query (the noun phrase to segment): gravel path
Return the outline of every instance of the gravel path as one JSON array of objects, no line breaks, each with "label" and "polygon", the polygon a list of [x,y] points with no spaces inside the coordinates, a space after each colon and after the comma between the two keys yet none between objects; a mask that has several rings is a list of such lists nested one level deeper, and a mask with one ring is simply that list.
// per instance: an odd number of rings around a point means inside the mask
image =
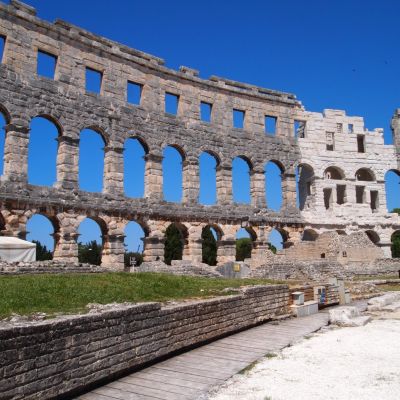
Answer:
[{"label": "gravel path", "polygon": [[290,399],[303,400],[375,400],[379,399],[392,400],[400,400],[400,314],[392,313],[381,317],[390,319],[375,319],[364,327],[332,329],[315,335],[281,351],[276,357],[264,359],[248,372],[235,376],[228,381],[215,393],[208,398],[212,400],[286,400]]}]

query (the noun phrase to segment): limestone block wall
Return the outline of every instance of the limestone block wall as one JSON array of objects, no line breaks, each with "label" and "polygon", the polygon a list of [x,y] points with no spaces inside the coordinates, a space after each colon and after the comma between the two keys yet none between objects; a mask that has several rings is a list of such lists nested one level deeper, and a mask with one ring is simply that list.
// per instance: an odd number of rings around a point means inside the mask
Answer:
[{"label": "limestone block wall", "polygon": [[0,363],[0,395],[2,399],[49,399],[83,390],[93,383],[113,378],[145,363],[150,362],[179,350],[210,340],[289,312],[289,291],[286,285],[246,288],[242,294],[163,307],[160,303],[151,303],[126,306],[87,315],[73,316],[29,324],[14,325],[0,324],[0,352],[2,356]]}]

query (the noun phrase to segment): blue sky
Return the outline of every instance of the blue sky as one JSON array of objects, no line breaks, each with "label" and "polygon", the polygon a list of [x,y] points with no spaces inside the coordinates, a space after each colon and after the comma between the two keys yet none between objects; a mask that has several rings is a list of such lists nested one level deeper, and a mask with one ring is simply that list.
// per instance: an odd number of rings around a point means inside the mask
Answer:
[{"label": "blue sky", "polygon": [[[400,54],[398,50],[400,2],[393,0],[374,1],[370,0],[338,0],[334,1],[312,0],[250,1],[246,2],[234,0],[228,2],[204,0],[200,2],[174,1],[140,1],[114,0],[111,8],[109,0],[70,0],[66,2],[56,2],[49,0],[26,0],[27,3],[37,8],[38,16],[51,21],[60,18],[106,37],[165,59],[167,66],[176,69],[183,65],[198,69],[202,78],[216,75],[265,87],[295,93],[308,110],[321,111],[325,108],[345,109],[348,115],[359,115],[364,117],[368,128],[384,127],[386,143],[391,143],[389,125],[394,109],[400,106]],[[135,182],[134,188],[128,185],[127,192],[134,197],[143,190],[141,180],[143,165],[138,144],[128,143],[129,152],[132,156],[126,161],[128,181]],[[179,164],[179,156],[167,148],[172,156],[166,167],[166,197],[172,199],[180,193],[169,181],[168,175],[174,176],[173,164]],[[100,145],[97,136],[86,131],[81,151],[91,153],[89,146]],[[236,170],[234,178],[244,188],[248,185],[246,168],[242,163]],[[216,189],[209,187],[201,192],[201,200],[206,203],[212,203]],[[102,182],[86,176],[82,165],[81,182],[85,185],[94,185],[91,191]],[[395,196],[390,199],[390,208],[399,202],[399,184],[394,180],[388,184],[397,190]],[[201,160],[202,168],[212,171],[213,161],[210,157]],[[238,201],[248,201],[246,190],[236,190],[235,196]],[[93,227],[82,231],[81,241],[89,240]],[[55,169],[50,166],[48,180],[54,180]],[[201,182],[211,182],[203,172]],[[136,241],[132,239],[129,248],[137,248]],[[31,146],[43,149],[44,143]],[[55,141],[49,140],[48,146],[55,146]],[[43,131],[47,127],[41,126],[36,129]],[[274,204],[269,192],[269,203]]]}]

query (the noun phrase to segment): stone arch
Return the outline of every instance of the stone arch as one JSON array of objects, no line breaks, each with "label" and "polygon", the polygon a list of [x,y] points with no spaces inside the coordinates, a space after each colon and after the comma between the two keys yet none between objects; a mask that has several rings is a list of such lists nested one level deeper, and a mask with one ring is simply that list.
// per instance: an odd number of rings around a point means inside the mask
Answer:
[{"label": "stone arch", "polygon": [[223,232],[219,226],[215,224],[208,224],[202,228],[202,232],[201,236],[202,242],[202,262],[212,266],[217,265],[218,260],[218,256],[219,244],[223,236]]},{"label": "stone arch", "polygon": [[133,137],[128,137],[124,143],[124,150],[123,154],[124,160],[124,170],[123,174],[124,186],[124,194],[129,197],[140,198],[144,197],[145,189],[146,160],[146,156],[149,152],[149,148],[146,142],[138,136]]},{"label": "stone arch", "polygon": [[209,205],[215,204],[217,201],[217,169],[219,165],[220,161],[218,156],[214,153],[209,151],[203,151],[199,157],[199,177],[200,183],[199,198],[200,204]]},{"label": "stone arch", "polygon": [[[53,258],[54,253],[56,250],[58,242],[58,236],[60,228],[58,219],[56,217],[47,215],[47,214],[39,212],[34,212],[28,217],[26,224],[26,236],[27,240],[32,241],[34,240],[40,242],[41,245],[47,247],[45,248],[51,252],[51,258]],[[45,237],[49,235],[53,238],[49,240]],[[40,255],[37,248],[37,260]]]},{"label": "stone arch", "polygon": [[[132,219],[127,222],[124,228],[124,233],[125,259],[125,267],[132,266],[129,257],[129,253],[135,253],[144,254],[146,243],[146,239],[149,235],[149,228],[143,221]],[[134,265],[139,265],[139,260],[136,256],[136,264]]]},{"label": "stone arch", "polygon": [[250,204],[251,200],[251,180],[250,178],[253,165],[249,158],[239,155],[232,159],[232,186],[233,202],[239,203]]},{"label": "stone arch", "polygon": [[357,170],[355,174],[355,177],[357,181],[376,181],[376,178],[374,173],[371,169],[367,168],[361,168]]},{"label": "stone arch", "polygon": [[380,242],[380,238],[378,234],[378,233],[373,230],[366,230],[365,232],[368,237],[372,243],[374,243],[376,245]]},{"label": "stone arch", "polygon": [[164,254],[164,260],[166,264],[170,265],[172,261],[177,260],[182,260],[184,256],[188,249],[188,232],[187,228],[184,224],[177,222],[173,222],[165,229]]},{"label": "stone arch", "polygon": [[237,230],[236,235],[236,261],[242,261],[248,258],[251,258],[253,251],[255,247],[255,243],[257,239],[257,235],[253,228],[249,227],[242,227]]},{"label": "stone arch", "polygon": [[109,145],[110,141],[110,136],[105,128],[104,128],[96,123],[91,123],[93,124],[88,124],[84,126],[80,129],[80,133],[81,132],[84,130],[90,130],[96,132],[102,139],[104,143],[104,147],[105,146]]},{"label": "stone arch", "polygon": [[345,175],[342,169],[338,167],[334,166],[330,166],[326,168],[323,175],[324,177],[324,179],[335,180],[343,180],[345,179]]},{"label": "stone arch", "polygon": [[0,102],[0,114],[2,114],[4,118],[6,126],[8,124],[10,124],[11,120],[11,115],[7,108],[2,104]]},{"label": "stone arch", "polygon": [[35,185],[52,186],[57,180],[57,165],[58,143],[58,139],[62,134],[62,128],[57,119],[47,114],[39,114],[31,119],[30,124],[30,130],[28,148],[28,182]]},{"label": "stone arch", "polygon": [[274,211],[278,211],[282,208],[283,202],[283,181],[285,169],[283,164],[279,161],[273,159],[268,161],[265,165],[265,194],[268,208]]},{"label": "stone arch", "polygon": [[386,201],[387,211],[390,212],[397,208],[400,208],[400,170],[396,169],[391,169],[386,171],[384,179],[385,179],[385,185]]},{"label": "stone arch", "polygon": [[181,147],[176,145],[166,145],[163,150],[162,170],[163,180],[163,196],[164,200],[178,203],[182,202],[183,196],[183,167],[186,157],[186,155]]},{"label": "stone arch", "polygon": [[283,249],[287,247],[286,243],[288,242],[289,235],[287,231],[280,227],[275,227],[269,232],[268,239],[268,243],[272,245],[278,250],[279,250]]},{"label": "stone arch", "polygon": [[300,163],[297,167],[297,193],[299,209],[302,210],[312,207],[314,199],[315,189],[315,178],[314,169],[308,164],[304,164]]},{"label": "stone arch", "polygon": [[[101,217],[89,215],[78,218],[79,223],[78,228],[77,241],[78,239],[78,246],[81,245],[86,246],[86,254],[79,252],[79,262],[85,262],[89,261],[83,257],[89,257],[92,263],[96,265],[101,265],[103,256],[104,256],[104,251],[106,247],[106,240],[108,232],[108,228],[106,223]],[[82,224],[87,221],[93,226],[85,227],[88,230],[82,234]],[[98,229],[99,237],[93,240],[93,233],[96,233],[92,230],[97,226]],[[81,242],[78,238],[86,237],[87,235],[90,239],[85,242]],[[95,244],[92,242],[96,242],[97,244],[96,248],[92,248],[86,245]],[[97,225],[93,225],[94,222]]]},{"label": "stone arch", "polygon": [[104,152],[107,141],[102,130],[95,126],[89,124],[89,126],[80,131],[79,148],[79,188],[86,191],[93,192],[102,192],[103,186],[104,166],[105,152]]},{"label": "stone arch", "polygon": [[318,238],[319,234],[313,229],[305,229],[302,235],[301,241],[314,241]]},{"label": "stone arch", "polygon": [[391,252],[392,258],[400,258],[400,230],[397,230],[393,232],[391,236]]}]

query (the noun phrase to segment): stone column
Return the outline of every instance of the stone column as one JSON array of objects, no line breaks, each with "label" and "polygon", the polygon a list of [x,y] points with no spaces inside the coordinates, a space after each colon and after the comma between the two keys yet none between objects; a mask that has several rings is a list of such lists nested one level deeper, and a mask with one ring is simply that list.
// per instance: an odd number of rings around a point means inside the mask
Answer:
[{"label": "stone column", "polygon": [[290,231],[289,229],[289,234],[287,239],[286,242],[283,243],[283,248],[287,248],[291,247],[296,244],[300,242],[302,237],[302,232],[296,229],[291,229]]},{"label": "stone column", "polygon": [[228,239],[224,240],[219,240],[217,243],[217,265],[222,265],[228,262],[234,262],[236,259],[236,240],[234,239]]},{"label": "stone column", "polygon": [[124,255],[125,251],[124,244],[124,234],[107,234],[102,236],[103,242],[102,261],[101,266],[109,269],[123,271],[124,269]]},{"label": "stone column", "polygon": [[113,194],[117,196],[123,195],[124,191],[123,170],[123,148],[110,146],[106,146],[104,149],[104,168],[103,189],[103,193]]},{"label": "stone column", "polygon": [[266,208],[265,180],[265,175],[263,170],[257,170],[253,169],[250,173],[251,185],[251,202],[252,206],[260,208]]},{"label": "stone column", "polygon": [[261,226],[257,228],[256,227],[257,238],[253,242],[253,246],[251,254],[251,258],[254,259],[258,259],[265,258],[265,254],[266,252],[269,248],[268,244],[269,234],[271,232],[272,228],[267,226]]},{"label": "stone column", "polygon": [[185,160],[183,163],[183,184],[182,182],[183,190],[183,200],[182,198],[184,204],[197,204],[199,200],[199,190],[200,186],[199,169],[199,164],[198,160]]},{"label": "stone column", "polygon": [[163,156],[149,153],[144,158],[146,162],[145,169],[145,198],[151,199],[155,201],[161,201],[163,198],[163,177],[162,164]]},{"label": "stone column", "polygon": [[152,237],[148,237],[144,238],[144,249],[143,253],[144,261],[145,262],[164,261],[164,244],[165,240],[157,236]]},{"label": "stone column", "polygon": [[4,127],[6,133],[4,151],[4,167],[2,180],[16,182],[27,182],[28,164],[29,128],[30,127],[11,124],[9,124]]},{"label": "stone column", "polygon": [[61,189],[71,190],[78,189],[79,159],[79,140],[68,136],[61,136],[57,138],[58,142],[57,165],[57,181],[54,186]]},{"label": "stone column", "polygon": [[296,200],[297,196],[296,189],[296,177],[294,172],[290,172],[282,174],[282,201],[283,199],[282,208],[285,210],[296,209]]},{"label": "stone column", "polygon": [[216,181],[217,203],[219,205],[227,205],[232,204],[233,199],[232,190],[232,167],[225,165],[219,165],[216,169]]},{"label": "stone column", "polygon": [[202,228],[204,228],[200,225],[198,226],[189,226],[188,229],[187,247],[185,246],[183,255],[182,260],[188,260],[194,263],[202,263]]},{"label": "stone column", "polygon": [[71,233],[63,231],[65,230],[60,230],[60,232],[54,234],[55,242],[55,247],[53,255],[53,260],[62,262],[66,262],[77,263],[78,261],[78,247],[77,240],[80,234],[76,233]]},{"label": "stone column", "polygon": [[383,253],[383,257],[386,258],[392,258],[392,254],[391,249],[392,243],[387,241],[382,241],[382,240],[376,245],[379,247],[380,247]]}]

